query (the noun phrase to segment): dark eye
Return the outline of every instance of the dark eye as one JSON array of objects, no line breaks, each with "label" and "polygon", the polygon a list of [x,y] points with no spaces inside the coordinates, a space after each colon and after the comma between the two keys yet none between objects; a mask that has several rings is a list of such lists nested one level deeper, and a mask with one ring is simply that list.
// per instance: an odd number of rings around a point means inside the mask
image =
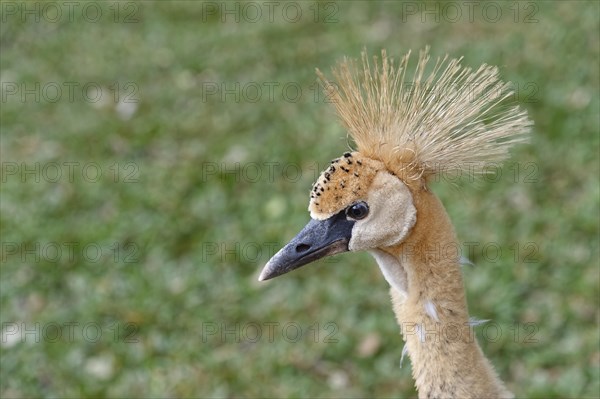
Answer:
[{"label": "dark eye", "polygon": [[358,220],[365,218],[368,214],[369,213],[369,209],[368,205],[364,202],[359,202],[354,204],[347,208],[346,213],[347,216],[353,219]]}]

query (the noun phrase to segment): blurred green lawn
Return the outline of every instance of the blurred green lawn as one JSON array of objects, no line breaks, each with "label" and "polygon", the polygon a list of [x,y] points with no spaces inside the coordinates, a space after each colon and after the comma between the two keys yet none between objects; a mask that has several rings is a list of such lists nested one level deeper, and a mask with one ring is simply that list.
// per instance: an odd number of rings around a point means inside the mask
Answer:
[{"label": "blurred green lawn", "polygon": [[399,369],[402,342],[388,299],[388,289],[374,261],[366,254],[344,254],[264,284],[255,280],[264,262],[307,222],[308,189],[321,168],[348,148],[344,132],[315,84],[314,67],[327,71],[343,55],[358,57],[364,45],[373,54],[385,47],[395,57],[431,44],[433,55],[465,56],[464,63],[475,68],[483,62],[500,66],[503,78],[516,82],[518,100],[536,122],[531,144],[515,149],[513,159],[492,178],[435,184],[462,241],[474,247],[465,277],[471,314],[493,322],[477,330],[483,349],[517,397],[599,397],[599,311],[599,2],[494,2],[494,9],[451,3],[462,15],[442,3],[392,2],[296,2],[292,3],[148,2],[73,3],[73,10],[60,3],[2,2],[0,43],[2,192],[1,341],[0,397],[382,397],[415,396],[409,360]]}]

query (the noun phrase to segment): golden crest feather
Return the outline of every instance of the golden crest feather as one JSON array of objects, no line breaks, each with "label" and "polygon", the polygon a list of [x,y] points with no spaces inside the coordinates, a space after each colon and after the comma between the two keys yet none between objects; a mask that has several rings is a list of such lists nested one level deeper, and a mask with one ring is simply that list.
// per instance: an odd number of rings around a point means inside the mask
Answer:
[{"label": "golden crest feather", "polygon": [[526,113],[515,106],[504,105],[514,94],[510,84],[500,80],[497,68],[483,64],[476,70],[461,65],[461,59],[438,58],[432,70],[426,75],[426,68],[430,59],[428,47],[420,52],[418,61],[410,81],[404,81],[410,66],[410,51],[402,57],[397,67],[392,59],[388,58],[385,49],[381,53],[381,60],[374,56],[371,64],[365,51],[362,52],[362,67],[357,66],[357,62],[346,58],[333,69],[334,83],[330,82],[317,68],[317,74],[324,86],[326,94],[333,104],[341,121],[356,144],[359,152],[365,156],[381,161],[394,172],[408,179],[416,179],[433,175],[440,172],[459,171],[476,174],[484,168],[473,167],[483,163],[501,161],[507,157],[509,148],[514,144],[526,141],[532,124]]}]

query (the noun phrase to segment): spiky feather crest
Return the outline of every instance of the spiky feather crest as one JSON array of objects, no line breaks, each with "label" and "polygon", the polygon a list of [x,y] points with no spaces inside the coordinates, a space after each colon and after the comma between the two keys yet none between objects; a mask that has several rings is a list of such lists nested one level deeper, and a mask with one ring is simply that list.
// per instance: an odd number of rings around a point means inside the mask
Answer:
[{"label": "spiky feather crest", "polygon": [[398,67],[382,49],[381,60],[374,56],[371,66],[366,51],[362,51],[362,67],[357,66],[357,62],[346,58],[333,69],[334,83],[329,82],[317,68],[317,74],[324,85],[327,96],[333,102],[339,117],[356,144],[358,152],[367,157],[381,161],[391,170],[405,179],[412,180],[431,176],[442,171],[476,173],[485,169],[476,166],[486,162],[498,162],[507,158],[509,149],[513,144],[526,141],[532,123],[527,117],[527,113],[516,106],[503,106],[504,102],[514,94],[510,84],[500,81],[497,68],[484,64],[475,71],[461,65],[462,58],[449,60],[447,55],[442,59],[438,58],[431,72],[425,77],[426,67],[430,58],[428,48],[421,51],[411,81],[404,81],[409,67],[410,51],[403,56]]}]

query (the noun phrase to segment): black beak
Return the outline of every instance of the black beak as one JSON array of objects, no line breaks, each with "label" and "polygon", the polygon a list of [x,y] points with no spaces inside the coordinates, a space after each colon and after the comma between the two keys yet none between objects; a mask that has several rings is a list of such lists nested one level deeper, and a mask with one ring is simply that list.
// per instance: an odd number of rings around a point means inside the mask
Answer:
[{"label": "black beak", "polygon": [[344,210],[339,213],[325,220],[312,220],[284,247],[270,259],[263,269],[259,278],[259,282],[273,278],[291,271],[321,258],[339,253],[348,251],[348,244],[350,240],[354,221],[347,220]]}]

